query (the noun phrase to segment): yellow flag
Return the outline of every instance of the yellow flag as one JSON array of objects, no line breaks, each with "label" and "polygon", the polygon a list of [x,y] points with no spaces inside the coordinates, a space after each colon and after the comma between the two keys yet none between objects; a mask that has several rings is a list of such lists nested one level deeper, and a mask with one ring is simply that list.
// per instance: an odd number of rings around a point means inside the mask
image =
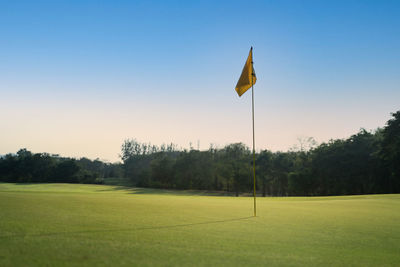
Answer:
[{"label": "yellow flag", "polygon": [[252,46],[251,48],[248,57],[236,86],[235,89],[239,96],[240,96],[246,92],[250,87],[256,83],[256,77],[253,66],[252,50]]}]

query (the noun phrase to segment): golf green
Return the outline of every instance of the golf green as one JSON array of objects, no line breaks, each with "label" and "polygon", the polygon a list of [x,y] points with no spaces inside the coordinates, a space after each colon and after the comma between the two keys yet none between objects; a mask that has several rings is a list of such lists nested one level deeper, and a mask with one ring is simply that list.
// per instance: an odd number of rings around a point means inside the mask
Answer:
[{"label": "golf green", "polygon": [[253,217],[253,199],[249,197],[234,197],[205,195],[200,192],[159,190],[100,185],[51,184],[16,184],[0,183],[0,266],[60,266],[81,265],[120,266],[219,266],[282,265],[287,266],[304,265],[348,265],[365,266],[400,265],[400,195],[373,195],[330,197],[270,197],[257,199],[257,217]]}]

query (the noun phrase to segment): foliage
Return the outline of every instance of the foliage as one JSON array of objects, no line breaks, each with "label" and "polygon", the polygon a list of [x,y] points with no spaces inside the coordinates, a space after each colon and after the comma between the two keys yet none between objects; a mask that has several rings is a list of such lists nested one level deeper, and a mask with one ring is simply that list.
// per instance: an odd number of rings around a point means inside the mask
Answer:
[{"label": "foliage", "polygon": [[[362,129],[356,134],[347,139],[331,140],[318,146],[313,138],[307,137],[299,138],[300,147],[286,152],[273,152],[266,150],[256,154],[257,189],[262,195],[281,196],[295,195],[304,196],[385,193],[400,193],[400,111],[393,114],[394,119],[389,120],[385,128],[370,132]],[[162,150],[149,144],[142,144],[134,139],[127,139],[122,146],[122,157],[124,161],[125,177],[140,186],[162,188],[220,190],[233,192],[237,195],[244,192],[251,192],[253,187],[252,180],[252,162],[250,150],[241,143],[231,144],[221,149],[211,148],[207,151],[194,150],[177,152],[173,149]],[[154,147],[150,151],[147,147]]]},{"label": "foliage", "polygon": [[[156,146],[149,143],[141,143],[134,139],[126,139],[121,148],[121,157],[123,164],[115,164],[105,163],[98,160],[63,158],[45,153],[33,154],[25,149],[21,149],[14,155],[8,154],[0,158],[0,181],[13,182],[59,182],[82,183],[103,183],[106,177],[124,177],[125,183],[142,187],[173,189],[213,190],[230,192],[238,196],[242,193],[249,193],[253,190],[252,167],[252,155],[248,147],[241,143],[230,144],[220,149],[213,148],[203,151],[192,149],[179,151],[175,144]],[[393,117],[384,128],[371,132],[362,129],[347,139],[330,140],[317,146],[315,140],[310,137],[299,138],[299,147],[285,152],[274,152],[263,150],[256,154],[257,191],[264,196],[306,196],[386,193],[400,193],[400,111],[393,114]]]},{"label": "foliage", "polygon": [[387,122],[387,126],[383,129],[382,134],[382,139],[381,146],[380,155],[382,159],[382,166],[384,174],[381,178],[383,179],[383,183],[385,187],[382,189],[390,188],[392,193],[400,193],[400,111],[396,111],[398,112],[392,114],[394,118]]},{"label": "foliage", "polygon": [[86,158],[82,158],[78,160],[69,158],[63,158],[56,155],[52,155],[45,153],[38,153],[34,154],[25,149],[20,149],[15,155],[8,154],[0,158],[0,181],[7,182],[48,182],[71,183],[103,183],[103,179],[107,177],[122,176],[122,167],[118,164],[104,163],[98,160],[93,161]]}]

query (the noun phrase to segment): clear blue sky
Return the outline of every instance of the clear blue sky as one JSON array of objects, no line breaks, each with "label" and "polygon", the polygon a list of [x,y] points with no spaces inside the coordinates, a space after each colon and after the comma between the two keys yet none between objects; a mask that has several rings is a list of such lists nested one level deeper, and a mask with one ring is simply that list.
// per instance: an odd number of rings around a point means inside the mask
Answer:
[{"label": "clear blue sky", "polygon": [[239,98],[234,90],[250,47],[254,46],[254,64],[258,79],[255,89],[256,149],[286,150],[293,146],[301,136],[313,136],[319,143],[337,138],[347,138],[363,127],[369,130],[384,126],[391,113],[400,110],[400,1],[0,1],[0,154],[15,152],[23,146],[34,152],[59,153],[64,156],[98,158],[116,161],[124,138],[136,138],[140,141],[157,144],[173,142],[186,149],[191,141],[196,148],[199,139],[201,149],[206,149],[212,143],[220,147],[233,142],[244,142],[251,147],[251,94],[247,93]]}]

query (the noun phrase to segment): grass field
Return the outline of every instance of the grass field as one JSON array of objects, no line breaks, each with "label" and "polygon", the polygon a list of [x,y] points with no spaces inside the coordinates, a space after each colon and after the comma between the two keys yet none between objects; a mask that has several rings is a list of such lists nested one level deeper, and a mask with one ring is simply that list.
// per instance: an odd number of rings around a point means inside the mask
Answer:
[{"label": "grass field", "polygon": [[315,265],[400,266],[400,195],[379,195],[336,197],[312,197],[258,198],[258,217],[252,217],[252,198],[245,197],[205,196],[198,193],[125,188],[103,185],[39,184],[27,184],[23,185],[0,183],[0,266],[59,266],[74,265],[179,266],[215,266],[282,265],[286,266],[305,265]]}]

